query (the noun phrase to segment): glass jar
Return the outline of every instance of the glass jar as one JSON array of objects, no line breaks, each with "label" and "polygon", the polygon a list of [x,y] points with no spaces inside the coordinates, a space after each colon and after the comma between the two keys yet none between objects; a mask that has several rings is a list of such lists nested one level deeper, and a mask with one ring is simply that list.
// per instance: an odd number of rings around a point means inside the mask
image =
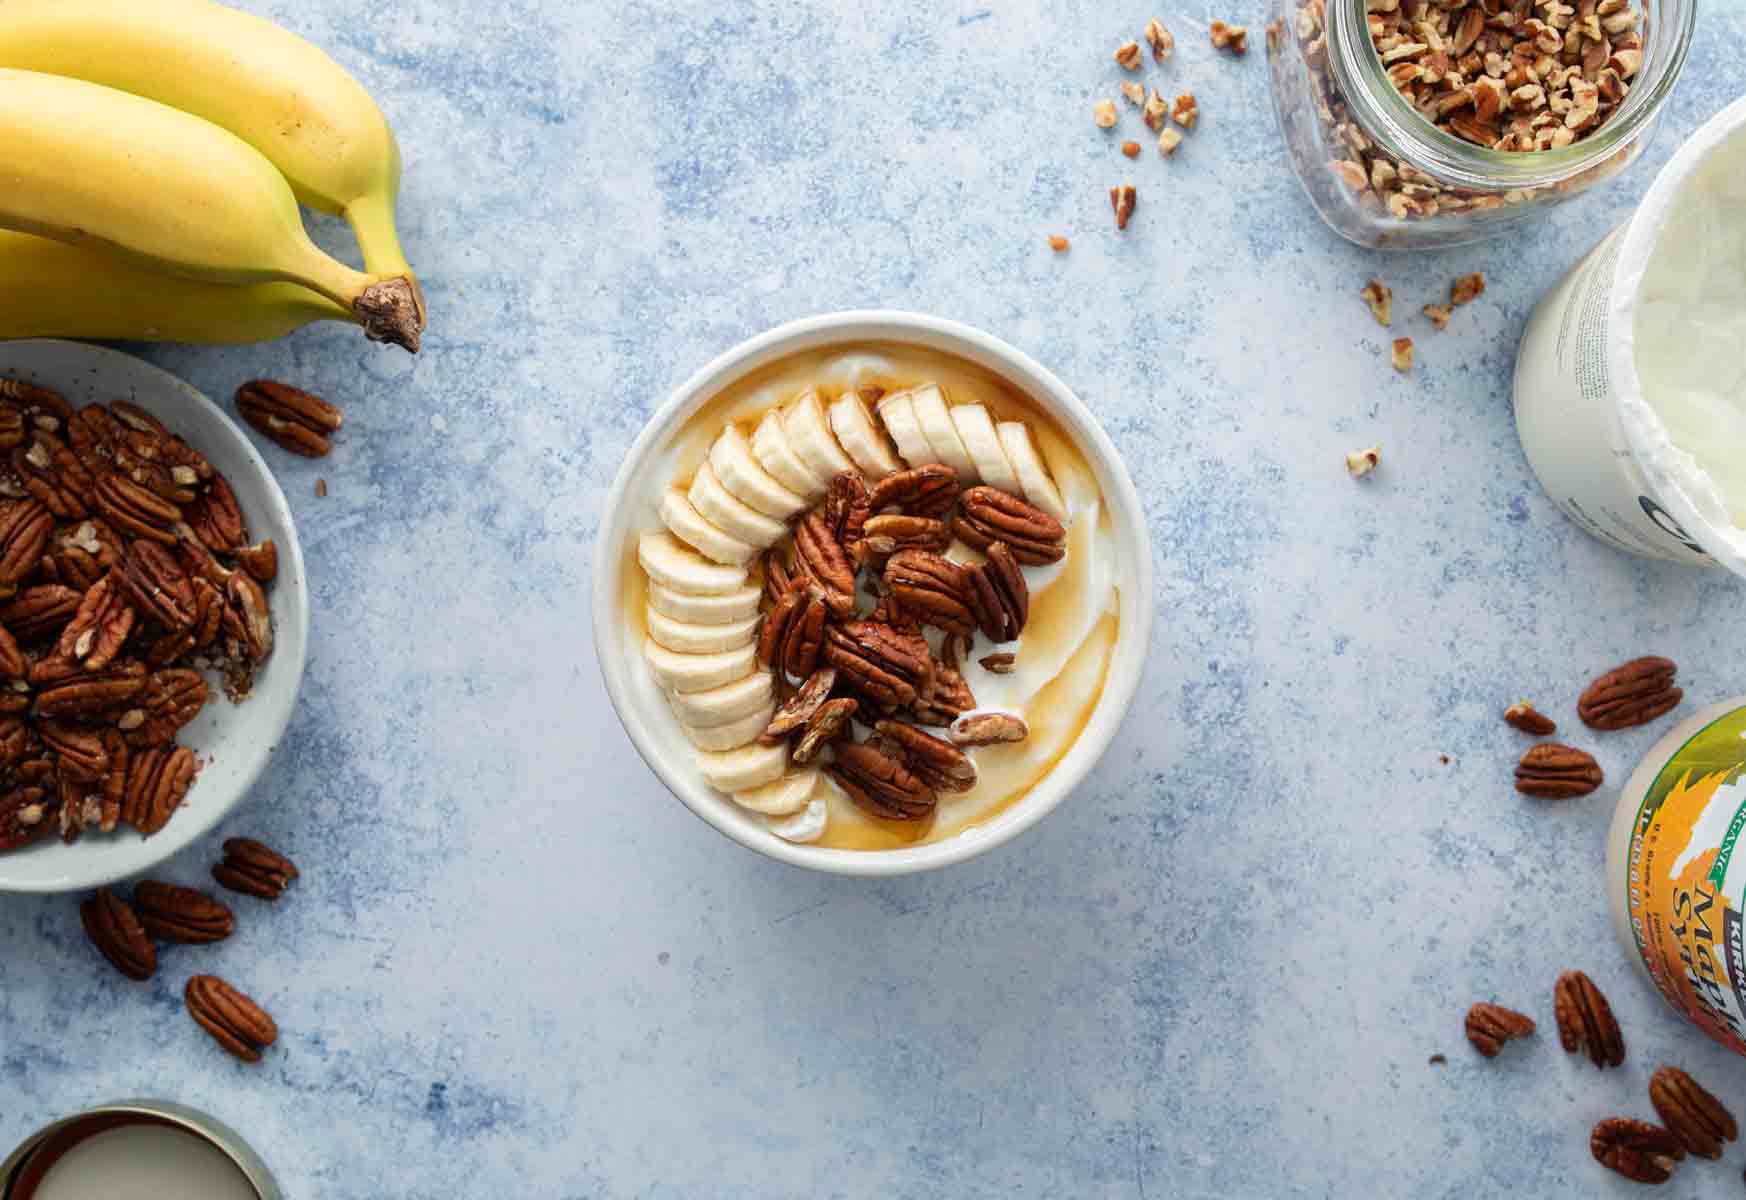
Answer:
[{"label": "glass jar", "polygon": [[[1275,108],[1289,155],[1314,207],[1338,234],[1362,246],[1393,248],[1449,246],[1496,236],[1617,174],[1637,158],[1685,63],[1694,26],[1696,0],[1638,0],[1642,61],[1617,109],[1593,133],[1563,148],[1501,152],[1448,133],[1420,113],[1392,81],[1371,38],[1366,0],[1270,0],[1267,45]],[[1408,9],[1429,8],[1428,0],[1392,0]],[[1474,0],[1474,5],[1495,13],[1496,0]],[[1377,8],[1391,0],[1369,0]]]}]

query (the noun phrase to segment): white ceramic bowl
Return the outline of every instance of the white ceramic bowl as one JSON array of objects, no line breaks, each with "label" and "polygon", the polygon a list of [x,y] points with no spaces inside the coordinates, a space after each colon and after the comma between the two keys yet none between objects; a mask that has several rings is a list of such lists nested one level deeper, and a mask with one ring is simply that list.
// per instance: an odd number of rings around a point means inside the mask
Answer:
[{"label": "white ceramic bowl", "polygon": [[[1139,498],[1115,448],[1083,403],[1053,374],[1007,343],[968,326],[924,315],[893,311],[854,311],[802,319],[748,340],[706,365],[667,400],[632,445],[608,496],[594,561],[593,612],[597,655],[611,701],[637,750],[668,789],[698,816],[740,844],[790,864],[844,875],[883,876],[924,871],[962,862],[1015,838],[1060,804],[1087,775],[1112,739],[1138,687],[1149,639],[1152,586],[1150,541]],[[632,485],[696,411],[736,380],[789,355],[832,345],[868,342],[905,343],[957,355],[1006,379],[1049,413],[1074,439],[1095,472],[1113,526],[1121,607],[1119,632],[1102,696],[1080,737],[1050,773],[1024,797],[991,820],[937,842],[891,850],[855,851],[789,843],[706,784],[689,753],[673,752],[675,720],[648,676],[635,620],[625,609],[626,571],[636,571],[635,536],[660,526],[654,508],[631,499]]]},{"label": "white ceramic bowl", "polygon": [[55,389],[74,405],[125,399],[142,406],[203,453],[232,485],[252,538],[273,537],[278,547],[279,573],[269,592],[275,624],[275,646],[245,703],[233,705],[217,687],[205,708],[177,737],[205,763],[181,807],[162,831],[146,839],[125,828],[113,834],[88,834],[69,847],[52,837],[21,850],[0,855],[0,892],[60,892],[93,888],[152,868],[212,830],[248,792],[276,747],[293,711],[306,661],[309,610],[303,557],[287,503],[267,465],[245,435],[213,402],[173,375],[124,353],[81,343],[51,340],[0,342],[0,374]]}]

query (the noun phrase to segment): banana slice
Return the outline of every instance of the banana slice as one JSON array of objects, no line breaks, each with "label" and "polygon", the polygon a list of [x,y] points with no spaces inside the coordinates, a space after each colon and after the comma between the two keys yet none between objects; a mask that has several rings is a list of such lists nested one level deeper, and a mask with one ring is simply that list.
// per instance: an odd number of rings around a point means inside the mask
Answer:
[{"label": "banana slice", "polygon": [[974,485],[979,479],[974,462],[963,444],[948,410],[942,390],[936,385],[928,385],[916,390],[912,396],[912,406],[919,425],[937,460],[949,464],[957,471],[962,485],[966,487]]},{"label": "banana slice", "polygon": [[681,723],[692,728],[713,728],[742,719],[762,710],[771,703],[774,693],[774,676],[766,671],[759,671],[720,687],[704,691],[674,694],[670,698],[673,708]]},{"label": "banana slice", "polygon": [[955,406],[950,410],[954,424],[984,483],[1017,496],[1022,496],[1020,481],[1008,459],[987,408],[979,403]]},{"label": "banana slice", "polygon": [[735,497],[759,512],[777,520],[786,520],[807,507],[807,500],[783,484],[760,464],[744,434],[736,426],[728,425],[711,447],[709,460],[719,482]]},{"label": "banana slice", "polygon": [[757,616],[730,624],[701,625],[677,621],[650,608],[646,613],[648,633],[656,642],[668,649],[679,653],[704,655],[733,650],[752,642],[761,618]]},{"label": "banana slice", "polygon": [[644,644],[644,655],[657,681],[664,689],[677,692],[702,691],[720,687],[750,675],[756,667],[756,645],[752,641],[736,649],[710,654],[693,654],[670,651],[649,637]]},{"label": "banana slice", "polygon": [[771,832],[792,843],[806,844],[816,842],[822,838],[828,824],[828,808],[824,797],[815,794],[803,811],[782,821],[771,823]]},{"label": "banana slice", "polygon": [[1022,422],[1003,422],[996,428],[1003,447],[1023,489],[1023,497],[1039,509],[1061,522],[1068,521],[1068,513],[1060,492],[1042,459],[1028,425]]},{"label": "banana slice", "polygon": [[780,816],[792,815],[805,809],[817,788],[819,773],[816,768],[808,768],[796,774],[783,776],[756,788],[745,788],[734,790],[733,800],[742,807],[765,815]]},{"label": "banana slice", "polygon": [[853,389],[844,392],[829,408],[829,417],[832,430],[844,449],[870,483],[897,472],[902,466],[880,428],[875,423],[865,403]]},{"label": "banana slice", "polygon": [[878,415],[897,447],[899,455],[911,468],[939,462],[922,430],[914,411],[912,393],[905,391],[890,395],[881,400],[877,408]]},{"label": "banana slice", "polygon": [[728,751],[753,743],[767,726],[774,713],[774,704],[772,703],[751,714],[738,720],[707,728],[694,727],[681,724],[688,738],[700,750],[716,752]]},{"label": "banana slice", "polygon": [[837,474],[854,469],[854,464],[843,451],[830,430],[822,404],[816,390],[809,390],[794,402],[784,415],[784,428],[791,448],[812,473],[827,482]]},{"label": "banana slice", "polygon": [[706,557],[719,563],[738,566],[745,564],[757,555],[758,548],[727,534],[700,514],[685,493],[676,488],[667,490],[660,503],[659,512],[663,522],[674,535]]},{"label": "banana slice", "polygon": [[698,467],[687,495],[693,506],[709,521],[731,537],[762,550],[783,538],[788,531],[784,523],[759,512],[732,495],[722,484],[709,463],[705,462]]},{"label": "banana slice", "polygon": [[757,615],[762,595],[761,588],[751,585],[717,596],[697,596],[674,591],[659,584],[650,584],[648,596],[649,605],[663,615],[683,622],[706,625],[731,624]]},{"label": "banana slice", "polygon": [[828,488],[828,479],[815,474],[795,453],[787,437],[780,410],[772,409],[761,420],[752,438],[752,449],[760,464],[776,479],[786,487],[810,501],[822,496]]},{"label": "banana slice", "polygon": [[668,532],[644,534],[638,541],[638,561],[652,581],[674,591],[694,595],[724,595],[741,589],[747,582],[747,571],[742,567],[710,562]]},{"label": "banana slice", "polygon": [[754,742],[745,746],[723,752],[706,752],[697,754],[697,765],[707,781],[713,788],[732,794],[739,800],[738,793],[759,791],[769,787],[781,787],[788,764],[788,747],[786,743],[769,746]]}]

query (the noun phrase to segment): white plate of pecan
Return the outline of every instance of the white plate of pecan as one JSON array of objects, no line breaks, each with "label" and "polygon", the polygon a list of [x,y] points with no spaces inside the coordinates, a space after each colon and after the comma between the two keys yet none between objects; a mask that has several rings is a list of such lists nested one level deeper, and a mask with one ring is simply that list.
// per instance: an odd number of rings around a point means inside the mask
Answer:
[{"label": "white plate of pecan", "polygon": [[71,341],[0,342],[0,892],[60,892],[98,886],[151,868],[210,831],[246,795],[284,733],[300,686],[306,655],[308,604],[302,555],[288,506],[265,462],[235,424],[205,396],[165,371],[117,351]]}]

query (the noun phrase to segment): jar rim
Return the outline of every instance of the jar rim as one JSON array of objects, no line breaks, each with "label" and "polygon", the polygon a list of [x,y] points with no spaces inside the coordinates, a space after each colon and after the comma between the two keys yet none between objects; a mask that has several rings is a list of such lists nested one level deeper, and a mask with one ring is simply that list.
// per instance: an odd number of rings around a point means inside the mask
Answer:
[{"label": "jar rim", "polygon": [[1439,128],[1417,111],[1392,83],[1371,39],[1365,0],[1328,0],[1325,28],[1329,68],[1353,115],[1368,136],[1390,155],[1432,175],[1448,186],[1481,191],[1500,191],[1553,186],[1597,166],[1641,135],[1658,113],[1682,73],[1695,29],[1696,5],[1690,0],[1659,0],[1645,37],[1643,67],[1620,108],[1595,133],[1564,148],[1525,152],[1496,150],[1471,143]]}]

